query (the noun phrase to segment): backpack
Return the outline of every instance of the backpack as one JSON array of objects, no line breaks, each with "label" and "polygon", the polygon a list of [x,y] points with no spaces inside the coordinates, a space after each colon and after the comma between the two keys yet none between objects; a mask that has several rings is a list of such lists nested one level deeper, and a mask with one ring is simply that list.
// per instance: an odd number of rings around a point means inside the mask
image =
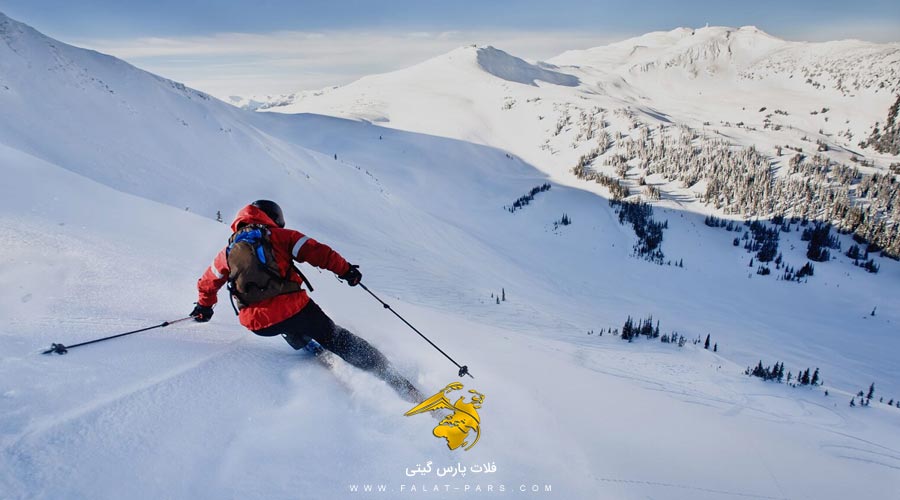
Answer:
[{"label": "backpack", "polygon": [[297,272],[303,281],[312,289],[308,282],[294,265],[282,276],[274,254],[270,238],[271,232],[267,226],[259,224],[250,224],[240,228],[230,238],[226,253],[226,258],[229,271],[228,288],[232,298],[232,305],[237,302],[236,311],[250,305],[284,294],[301,291],[301,284],[290,279],[291,272]]}]

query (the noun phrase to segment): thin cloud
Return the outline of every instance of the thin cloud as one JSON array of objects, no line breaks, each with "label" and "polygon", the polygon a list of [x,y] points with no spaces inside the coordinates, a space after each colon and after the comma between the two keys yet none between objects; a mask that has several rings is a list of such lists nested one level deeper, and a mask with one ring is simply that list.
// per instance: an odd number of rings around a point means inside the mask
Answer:
[{"label": "thin cloud", "polygon": [[773,34],[792,40],[802,41],[819,42],[837,40],[855,39],[877,43],[900,42],[900,20],[845,20],[839,23],[826,23],[792,28],[789,33],[773,32]]},{"label": "thin cloud", "polygon": [[113,55],[143,68],[223,98],[233,95],[273,95],[348,83],[368,74],[397,70],[468,44],[492,45],[527,59],[546,59],[566,50],[599,46],[624,38],[625,34],[579,32],[515,31],[372,32],[344,31],[318,31],[312,32],[283,31],[264,34],[235,33],[169,38],[150,37],[131,39],[93,39],[75,40],[75,44]]},{"label": "thin cloud", "polygon": [[[221,33],[207,36],[149,37],[130,39],[81,39],[73,43],[119,57],[147,70],[184,83],[224,99],[232,95],[247,96],[276,95],[349,83],[365,75],[401,69],[465,45],[492,45],[517,56],[532,60],[548,59],[565,51],[599,46],[641,34],[625,32],[495,30],[465,31],[379,31],[335,30],[331,31],[280,31],[268,33]],[[900,21],[886,20],[793,26],[788,30],[773,28],[772,34],[789,40],[818,41],[853,38],[876,42],[899,41]]]}]

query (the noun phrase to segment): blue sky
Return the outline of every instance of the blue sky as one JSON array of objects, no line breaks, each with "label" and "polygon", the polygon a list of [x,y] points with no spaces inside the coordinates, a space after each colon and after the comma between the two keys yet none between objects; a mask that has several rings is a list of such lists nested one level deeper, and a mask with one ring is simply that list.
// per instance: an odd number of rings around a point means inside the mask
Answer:
[{"label": "blue sky", "polygon": [[775,1],[684,0],[680,1],[495,0],[301,1],[277,0],[202,1],[168,0],[132,2],[125,0],[0,0],[0,11],[58,39],[113,54],[146,69],[223,97],[232,94],[271,94],[345,83],[365,74],[398,69],[469,43],[491,44],[525,58],[547,58],[567,49],[586,48],[657,30],[668,30],[681,26],[725,25],[732,26],[755,25],[772,34],[786,39],[815,41],[848,38],[876,41],[900,41],[900,0],[868,0],[861,2],[823,0]]},{"label": "blue sky", "polygon": [[198,1],[180,0],[131,1],[123,0],[0,0],[0,10],[25,22],[41,25],[45,30],[61,36],[84,37],[88,32],[100,37],[198,35],[232,31],[258,33],[282,30],[308,30],[362,28],[394,28],[424,30],[451,30],[489,28],[525,29],[589,29],[645,32],[682,26],[754,24],[782,37],[796,26],[807,30],[816,26],[830,27],[842,23],[862,25],[867,21],[877,23],[887,19],[900,20],[900,3],[896,0],[866,0],[862,2],[826,0],[810,1],[759,0],[735,2],[724,0],[641,1],[537,0],[455,0],[451,1],[417,0],[378,1],[366,0],[299,1],[281,0]]}]

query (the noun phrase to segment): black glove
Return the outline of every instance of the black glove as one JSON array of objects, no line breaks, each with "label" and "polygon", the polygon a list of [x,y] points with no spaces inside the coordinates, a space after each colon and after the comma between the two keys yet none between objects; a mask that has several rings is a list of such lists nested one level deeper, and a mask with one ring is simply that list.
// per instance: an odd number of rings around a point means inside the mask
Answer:
[{"label": "black glove", "polygon": [[193,317],[197,322],[208,322],[212,317],[214,312],[212,307],[204,306],[197,304],[189,316]]},{"label": "black glove", "polygon": [[359,266],[351,264],[349,270],[343,274],[339,276],[339,279],[344,280],[351,286],[355,286],[359,284],[361,280],[362,276],[361,272],[358,270]]}]

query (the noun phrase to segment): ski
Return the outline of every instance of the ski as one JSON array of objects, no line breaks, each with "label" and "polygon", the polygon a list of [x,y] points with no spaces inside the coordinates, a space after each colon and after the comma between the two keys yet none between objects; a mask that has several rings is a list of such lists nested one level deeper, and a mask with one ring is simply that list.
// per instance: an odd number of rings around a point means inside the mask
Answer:
[{"label": "ski", "polygon": [[[377,376],[385,382],[404,400],[408,402],[415,403],[421,402],[424,397],[420,390],[407,379],[393,369],[388,372]],[[323,366],[332,371],[336,363],[335,354],[327,350],[313,338],[302,348],[309,353]],[[347,388],[352,390],[346,382],[337,377]]]}]

